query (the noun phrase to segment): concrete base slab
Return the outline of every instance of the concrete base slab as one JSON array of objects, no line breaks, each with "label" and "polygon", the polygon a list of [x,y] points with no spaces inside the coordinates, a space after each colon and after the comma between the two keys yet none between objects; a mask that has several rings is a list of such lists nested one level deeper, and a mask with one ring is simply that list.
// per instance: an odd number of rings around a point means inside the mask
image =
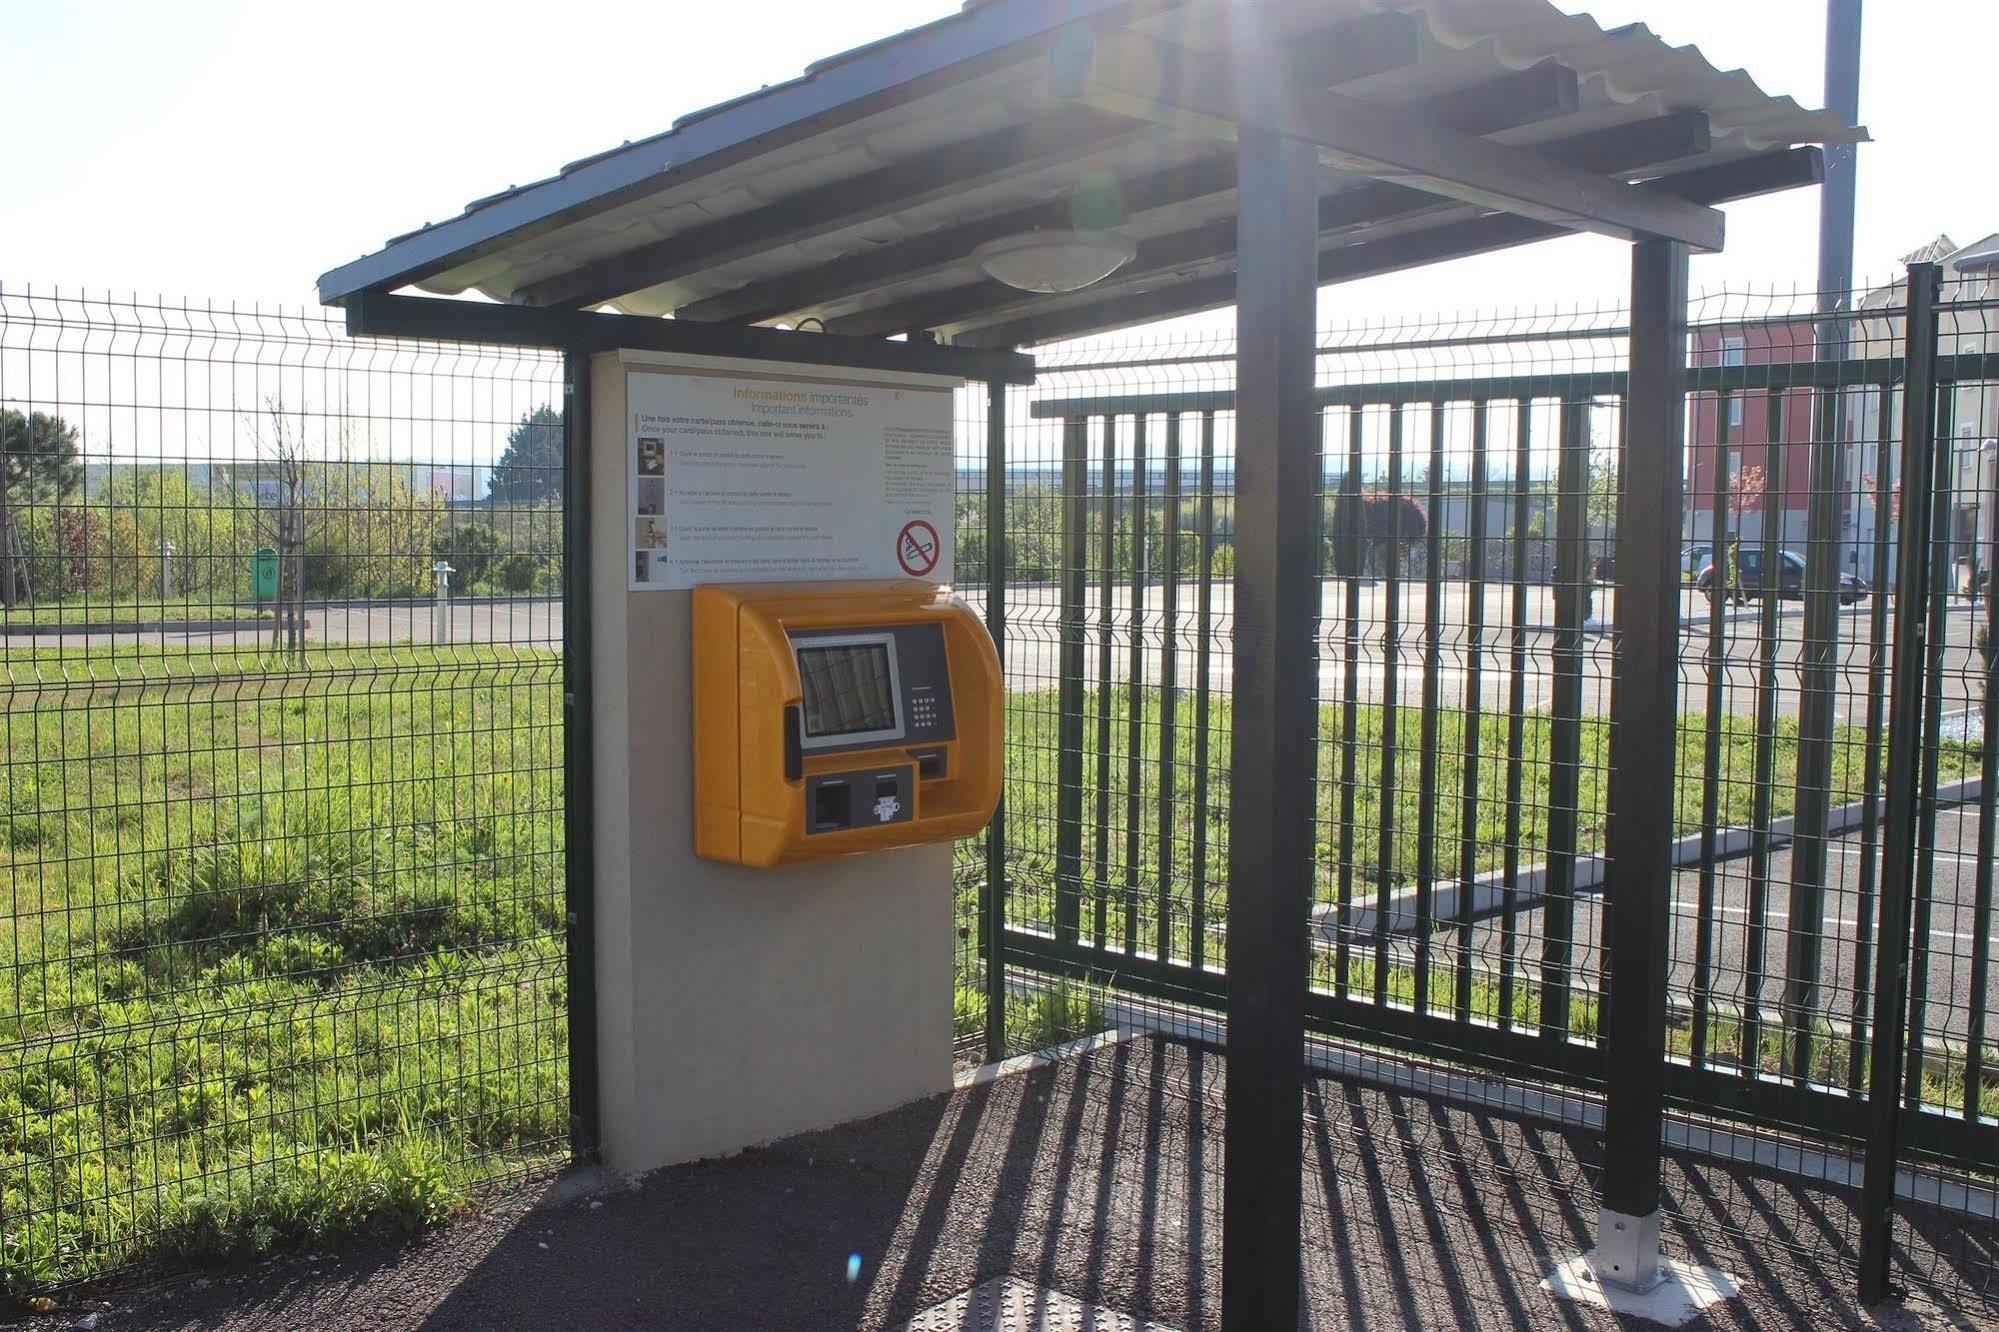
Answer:
[{"label": "concrete base slab", "polygon": [[996,1277],[917,1314],[901,1332],[1175,1332],[1166,1324],[1139,1320],[1133,1316],[1091,1305],[1060,1292],[1040,1287],[1015,1277]]},{"label": "concrete base slab", "polygon": [[1700,1267],[1664,1258],[1658,1264],[1658,1281],[1642,1292],[1597,1277],[1594,1251],[1566,1261],[1540,1283],[1540,1288],[1559,1299],[1566,1299],[1645,1319],[1670,1327],[1683,1326],[1714,1304],[1737,1297],[1740,1290],[1733,1278],[1717,1269]]}]

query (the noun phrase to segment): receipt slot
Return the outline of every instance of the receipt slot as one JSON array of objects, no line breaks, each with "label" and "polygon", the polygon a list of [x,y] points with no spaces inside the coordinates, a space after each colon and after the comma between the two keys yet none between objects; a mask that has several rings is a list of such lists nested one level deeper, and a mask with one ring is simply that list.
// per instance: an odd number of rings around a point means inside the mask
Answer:
[{"label": "receipt slot", "polygon": [[692,591],[695,849],[703,858],[767,867],[963,838],[983,829],[996,807],[1001,783],[1003,682],[998,657],[981,621],[960,599],[925,584],[898,581],[710,585]]}]

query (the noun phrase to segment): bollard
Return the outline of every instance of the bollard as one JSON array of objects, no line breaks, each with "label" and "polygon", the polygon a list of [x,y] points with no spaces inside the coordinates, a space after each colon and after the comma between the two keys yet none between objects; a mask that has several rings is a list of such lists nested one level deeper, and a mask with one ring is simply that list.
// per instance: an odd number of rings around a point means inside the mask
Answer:
[{"label": "bollard", "polygon": [[455,570],[446,560],[439,560],[431,567],[434,578],[433,626],[433,642],[446,643],[451,642],[450,603],[450,579]]}]

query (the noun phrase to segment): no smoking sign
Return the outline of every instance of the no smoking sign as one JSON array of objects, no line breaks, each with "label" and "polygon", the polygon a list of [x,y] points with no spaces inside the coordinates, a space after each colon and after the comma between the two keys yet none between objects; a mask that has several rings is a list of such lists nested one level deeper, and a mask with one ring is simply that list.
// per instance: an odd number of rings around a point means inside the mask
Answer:
[{"label": "no smoking sign", "polygon": [[906,523],[896,539],[896,554],[898,562],[903,571],[913,577],[924,577],[937,567],[941,551],[941,542],[935,527],[927,520],[917,519]]}]

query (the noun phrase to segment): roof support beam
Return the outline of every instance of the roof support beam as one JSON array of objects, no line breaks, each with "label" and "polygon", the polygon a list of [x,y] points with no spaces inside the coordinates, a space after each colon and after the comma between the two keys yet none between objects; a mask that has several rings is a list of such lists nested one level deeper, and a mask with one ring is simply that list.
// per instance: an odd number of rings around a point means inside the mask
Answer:
[{"label": "roof support beam", "polygon": [[[1024,346],[1077,337],[1228,305],[1234,298],[1235,276],[1227,273],[1145,291],[1109,295],[1086,303],[1049,309],[962,332],[954,340],[957,345]],[[1528,218],[1495,214],[1323,251],[1319,261],[1319,284],[1337,283],[1571,234],[1565,227]],[[1822,151],[1806,147],[1775,151],[1752,158],[1677,172],[1635,188],[1711,205],[1818,183],[1824,172]]]},{"label": "roof support beam", "polygon": [[1474,205],[1627,240],[1650,238],[1677,240],[1703,252],[1722,248],[1725,220],[1714,210],[1559,164],[1541,155],[1429,124],[1411,115],[1332,92],[1283,90],[1283,80],[1234,81],[1223,66],[1195,62],[1184,48],[1129,33],[1099,35],[1094,55],[1073,90],[1076,100],[1116,114],[1139,116],[1227,141],[1248,125],[1315,144],[1326,162]]},{"label": "roof support beam", "polygon": [[[895,245],[867,249],[805,270],[692,302],[676,311],[678,318],[754,323],[859,296],[882,287],[963,268],[969,255],[982,243],[1041,229],[1075,225],[1069,199],[1015,209]],[[1438,98],[1424,110],[1427,119],[1471,134],[1495,133],[1574,112],[1580,100],[1576,72],[1551,60],[1519,72]],[[1227,153],[1127,180],[1121,190],[1127,217],[1232,192],[1236,184],[1233,157]],[[1366,19],[1339,30],[1348,40],[1369,51],[1398,51]],[[1682,130],[1698,113],[1687,112],[1640,123]],[[1668,161],[1681,152],[1649,151],[1628,162]],[[1335,79],[1359,77],[1361,71],[1350,63],[1335,70]],[[1705,137],[1683,150],[1688,155],[1706,150]],[[1407,16],[1382,14],[1373,20],[1395,18],[1409,23]],[[926,327],[926,323],[906,321],[897,327]],[[1624,134],[1634,127],[1621,127],[1604,133]],[[1430,197],[1403,190],[1414,201]],[[1328,76],[1323,64],[1315,69],[1316,77]]]},{"label": "roof support beam", "polygon": [[[1551,142],[1537,149],[1551,158],[1593,172],[1626,174],[1705,152],[1711,142],[1707,117],[1701,112],[1683,111]],[[988,281],[936,291],[826,321],[827,331],[868,336],[934,327],[979,325],[1033,313],[1047,305],[1047,297],[1015,292]],[[1148,239],[1139,245],[1136,259],[1112,279],[1119,287],[1162,278],[1193,268],[1231,262],[1235,251],[1235,223],[1224,219],[1195,228]],[[1369,182],[1322,197],[1318,211],[1321,234],[1357,229],[1427,213],[1448,213],[1463,207],[1423,192],[1383,182]]]},{"label": "roof support beam", "polygon": [[[719,219],[613,255],[524,289],[516,298],[522,304],[585,307],[734,262],[780,246],[834,232],[899,210],[920,207],[1028,170],[1064,167],[1158,133],[1149,119],[1108,114],[1077,105],[1043,123],[1008,127],[888,164],[860,176],[782,198],[744,214]],[[1288,56],[1317,80],[1338,84],[1412,63],[1418,56],[1418,24],[1408,15],[1383,13],[1320,35]]]},{"label": "roof support beam", "polygon": [[1010,127],[957,142],[849,178],[789,195],[745,213],[717,218],[530,285],[516,294],[517,302],[531,306],[588,307],[809,238],[853,226],[896,210],[922,206],[1015,174],[1025,162],[1055,168],[1112,150],[1157,131],[1152,125],[1075,106],[1047,122]]},{"label": "roof support beam", "polygon": [[[869,292],[890,283],[902,282],[962,267],[974,249],[987,242],[1040,229],[1070,227],[1075,222],[1071,200],[1067,197],[1014,209],[957,227],[922,235],[906,242],[863,250],[813,267],[696,301],[676,310],[678,319],[756,323]],[[1152,172],[1125,182],[1121,190],[1126,215],[1148,212],[1233,189],[1235,169],[1231,155],[1220,155]]]},{"label": "roof support beam", "polygon": [[551,310],[441,298],[409,297],[364,290],[349,295],[345,308],[347,332],[352,336],[412,338],[422,340],[587,351],[626,348],[865,369],[905,371],[1015,384],[1034,382],[1034,358],[1019,353],[918,342],[902,342],[623,315]]}]

